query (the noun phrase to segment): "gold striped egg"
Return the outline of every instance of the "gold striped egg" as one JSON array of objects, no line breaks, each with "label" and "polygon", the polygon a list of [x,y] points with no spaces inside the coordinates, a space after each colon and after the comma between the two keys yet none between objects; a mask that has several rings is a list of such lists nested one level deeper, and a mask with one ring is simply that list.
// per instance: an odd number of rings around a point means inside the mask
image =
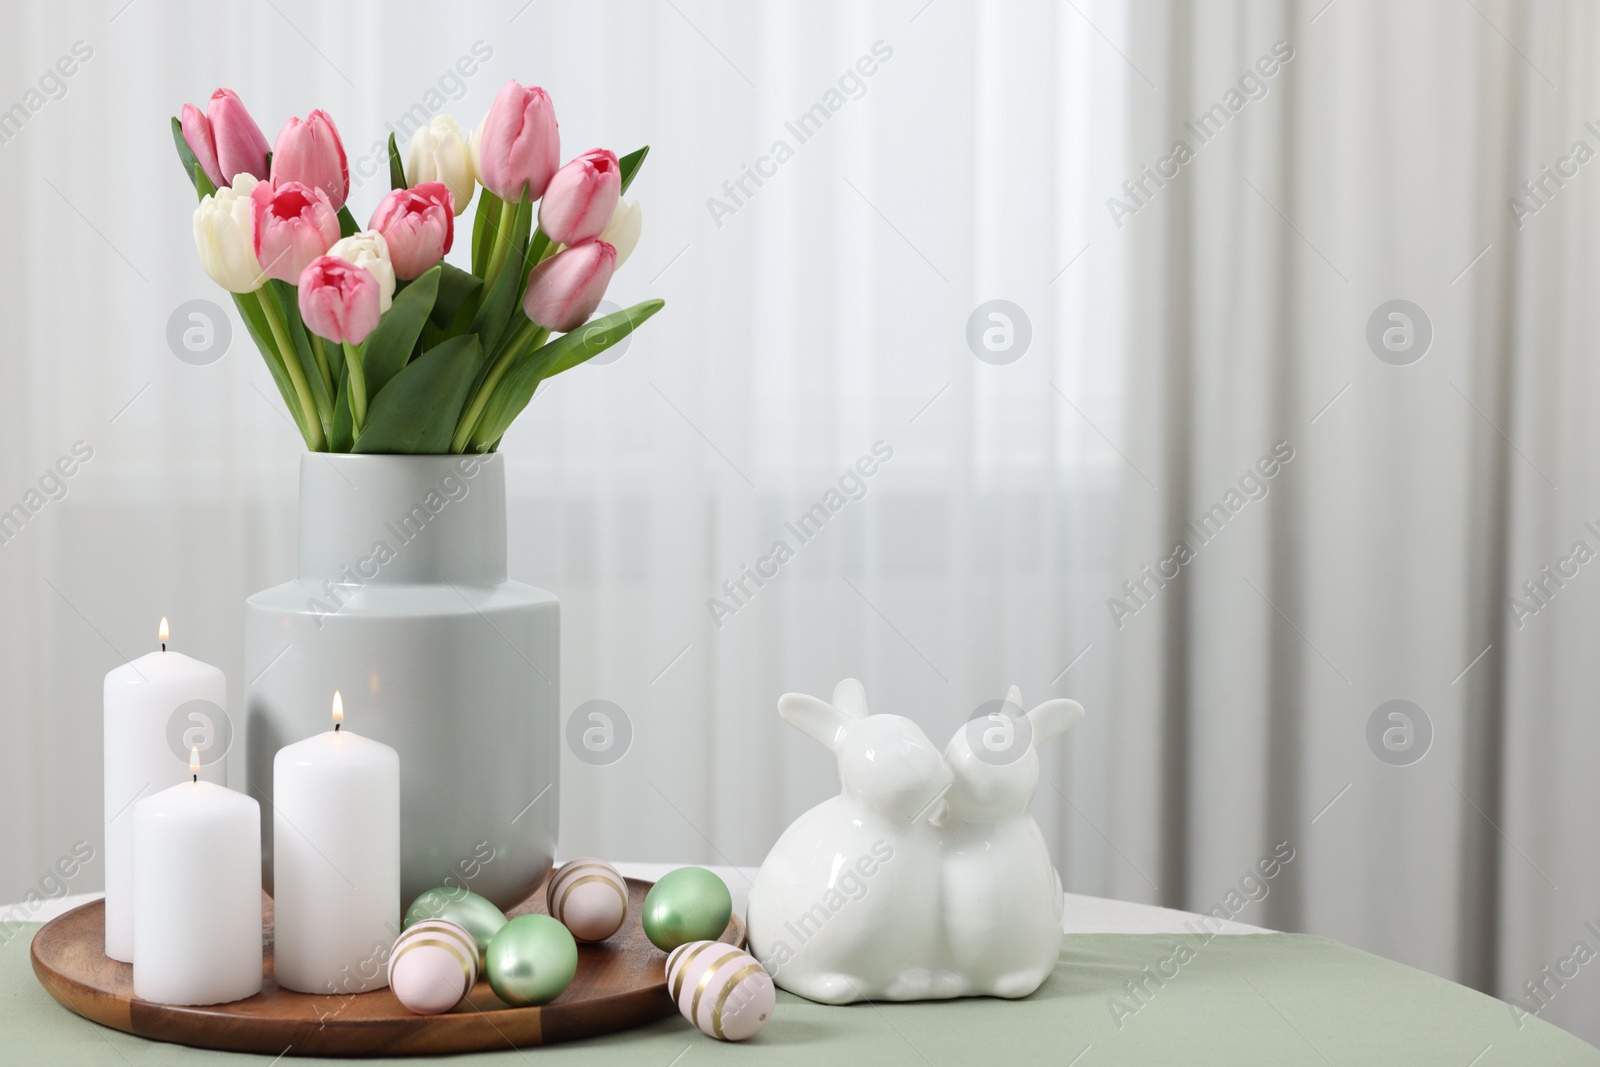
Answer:
[{"label": "gold striped egg", "polygon": [[668,991],[684,1016],[708,1036],[727,1041],[744,1040],[761,1030],[772,1017],[775,1005],[775,990],[773,980],[755,958],[733,945],[715,941],[696,941],[679,946],[667,957],[666,968]]},{"label": "gold striped egg", "polygon": [[605,861],[590,856],[565,862],[549,879],[546,893],[548,914],[566,926],[576,940],[583,942],[603,941],[620,929],[626,918],[628,907],[628,890],[626,882],[617,870]]},{"label": "gold striped egg", "polygon": [[459,1004],[476,982],[478,974],[478,950],[472,936],[462,927],[445,919],[419,921],[406,929],[395,942],[388,961],[388,982],[395,996],[409,1011],[426,1015],[447,1012]]}]

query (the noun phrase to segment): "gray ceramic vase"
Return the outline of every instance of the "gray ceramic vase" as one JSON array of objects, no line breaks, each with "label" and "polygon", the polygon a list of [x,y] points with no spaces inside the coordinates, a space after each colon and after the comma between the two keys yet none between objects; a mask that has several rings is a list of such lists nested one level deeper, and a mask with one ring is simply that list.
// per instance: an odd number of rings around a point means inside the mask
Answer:
[{"label": "gray ceramic vase", "polygon": [[331,728],[331,695],[342,691],[346,729],[391,745],[401,757],[402,906],[431,886],[462,886],[506,909],[526,898],[552,866],[558,826],[559,714],[559,604],[549,593],[506,579],[505,461],[500,457],[310,454],[301,463],[298,578],[250,597],[246,605],[247,757],[249,794],[262,801],[264,886],[272,891],[272,768],[277,749]]}]

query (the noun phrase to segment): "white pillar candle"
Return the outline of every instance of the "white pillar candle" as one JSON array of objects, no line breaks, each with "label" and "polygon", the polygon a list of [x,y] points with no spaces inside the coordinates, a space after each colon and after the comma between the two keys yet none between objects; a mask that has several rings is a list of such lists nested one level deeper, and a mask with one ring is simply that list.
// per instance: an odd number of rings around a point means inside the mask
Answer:
[{"label": "white pillar candle", "polygon": [[260,810],[257,801],[220,785],[200,780],[198,750],[192,755],[193,778],[136,802],[132,817],[134,845],[134,938],[138,950],[133,972],[134,994],[148,1001],[180,1005],[205,1005],[236,1001],[260,992],[263,982]]},{"label": "white pillar candle", "polygon": [[393,748],[342,729],[342,697],[334,694],[334,729],[280,749],[274,758],[273,841],[276,981],[284,988],[311,994],[353,993],[385,988],[387,953],[400,929],[400,828],[399,757]]},{"label": "white pillar candle", "polygon": [[168,738],[169,723],[178,708],[196,701],[197,713],[222,715],[225,721],[212,723],[208,736],[197,738],[204,762],[198,774],[202,781],[225,784],[225,765],[214,745],[225,744],[226,681],[223,671],[177,652],[167,651],[168,623],[163,617],[158,632],[163,651],[149,653],[106,674],[103,691],[103,752],[106,886],[105,901],[105,954],[112,959],[130,963],[134,960],[133,802],[190,779],[186,748],[171,749]]}]

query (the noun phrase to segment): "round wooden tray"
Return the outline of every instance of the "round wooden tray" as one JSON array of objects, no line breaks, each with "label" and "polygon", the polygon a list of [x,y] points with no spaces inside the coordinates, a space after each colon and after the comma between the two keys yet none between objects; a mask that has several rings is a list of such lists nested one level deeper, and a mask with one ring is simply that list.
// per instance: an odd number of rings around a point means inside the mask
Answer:
[{"label": "round wooden tray", "polygon": [[[306,995],[280,989],[274,981],[271,899],[264,897],[265,981],[262,993],[238,1002],[204,1007],[167,1006],[142,1000],[133,994],[132,967],[104,956],[104,906],[97,900],[50,921],[35,936],[30,953],[34,970],[44,988],[66,1008],[96,1023],[149,1039],[205,1048],[272,1055],[366,1056],[461,1053],[554,1043],[627,1029],[674,1014],[676,1009],[665,988],[665,955],[647,940],[638,921],[650,883],[629,878],[630,912],[622,930],[601,944],[581,945],[574,983],[557,999],[541,1007],[508,1008],[481,978],[464,1003],[448,1015],[420,1016],[405,1010],[388,989],[352,996]],[[546,913],[543,886],[509,914]],[[734,915],[720,940],[742,945],[744,925]]]}]

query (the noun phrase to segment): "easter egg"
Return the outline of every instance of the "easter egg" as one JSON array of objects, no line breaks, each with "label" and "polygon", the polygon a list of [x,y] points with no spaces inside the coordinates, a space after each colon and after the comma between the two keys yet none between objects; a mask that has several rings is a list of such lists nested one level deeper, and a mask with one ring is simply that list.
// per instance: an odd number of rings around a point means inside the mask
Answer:
[{"label": "easter egg", "polygon": [[571,983],[577,967],[577,946],[571,933],[561,923],[546,915],[528,914],[509,920],[490,941],[486,958],[486,975],[495,995],[511,1006],[542,1005],[558,997]]},{"label": "easter egg", "polygon": [[762,1029],[771,1018],[775,1007],[775,987],[771,978],[757,960],[735,946],[710,940],[685,943],[673,950],[666,963],[668,990],[683,1015],[708,1036],[727,1041],[744,1040]]},{"label": "easter egg", "polygon": [[547,882],[547,905],[550,916],[563,923],[578,941],[597,942],[612,936],[622,925],[627,915],[628,891],[625,879],[609,864],[592,856],[572,860],[561,866]]},{"label": "easter egg", "polygon": [[642,925],[647,937],[657,948],[668,952],[690,941],[713,940],[721,936],[732,913],[731,895],[722,880],[711,871],[698,867],[686,867],[669,872],[650,889],[643,904]]},{"label": "easter egg", "polygon": [[434,919],[415,923],[402,933],[392,948],[388,964],[388,983],[396,998],[412,1012],[427,1015],[443,1013],[455,1007],[472,988],[478,976],[478,950],[473,938],[466,930],[451,922]]},{"label": "easter egg", "polygon": [[408,929],[415,923],[432,919],[441,919],[455,924],[468,932],[476,944],[480,969],[490,940],[507,922],[506,914],[486,899],[461,887],[440,887],[425,891],[416,898],[403,916],[402,929]]}]

